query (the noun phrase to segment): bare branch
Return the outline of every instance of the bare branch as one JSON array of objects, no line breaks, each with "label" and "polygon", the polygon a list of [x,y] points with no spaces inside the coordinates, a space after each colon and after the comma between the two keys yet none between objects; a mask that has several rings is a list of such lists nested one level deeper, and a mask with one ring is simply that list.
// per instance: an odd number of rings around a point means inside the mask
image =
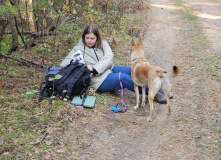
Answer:
[{"label": "bare branch", "polygon": [[6,58],[8,58],[16,61],[24,64],[29,63],[35,65],[36,65],[42,68],[45,68],[45,66],[40,64],[38,64],[32,61],[22,58],[20,58],[20,59],[8,56],[2,53],[0,55]]},{"label": "bare branch", "polygon": [[32,145],[36,145],[42,142],[45,138],[47,134],[50,134],[47,132],[45,132],[41,139],[37,142],[30,144]]}]

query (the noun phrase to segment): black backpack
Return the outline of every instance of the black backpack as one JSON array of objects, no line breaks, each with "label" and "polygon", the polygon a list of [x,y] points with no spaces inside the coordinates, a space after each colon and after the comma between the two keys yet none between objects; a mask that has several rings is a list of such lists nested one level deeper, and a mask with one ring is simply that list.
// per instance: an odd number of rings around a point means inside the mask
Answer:
[{"label": "black backpack", "polygon": [[[51,104],[54,96],[58,95],[62,96],[64,100],[74,99],[73,98],[73,97],[79,95],[81,96],[85,91],[89,85],[90,83],[90,71],[81,63],[76,62],[72,63],[72,61],[69,65],[64,68],[60,70],[60,68],[58,67],[47,67],[46,70],[45,78],[45,82],[42,83],[40,87],[40,92],[38,102],[42,101],[45,94],[46,92],[49,99],[49,103]],[[42,88],[43,85],[45,85],[43,89]]]}]

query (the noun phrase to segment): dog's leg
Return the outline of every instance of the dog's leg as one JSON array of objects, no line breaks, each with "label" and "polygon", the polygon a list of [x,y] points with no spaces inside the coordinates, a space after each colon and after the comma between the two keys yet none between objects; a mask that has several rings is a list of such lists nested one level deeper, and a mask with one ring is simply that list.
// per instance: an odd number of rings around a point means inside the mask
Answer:
[{"label": "dog's leg", "polygon": [[139,94],[138,85],[134,83],[134,87],[136,98],[136,106],[134,106],[134,108],[136,111],[139,107]]},{"label": "dog's leg", "polygon": [[162,80],[162,89],[163,91],[166,95],[167,100],[168,114],[171,114],[171,110],[170,101],[171,88],[169,80],[170,79],[164,78]]},{"label": "dog's leg", "polygon": [[144,107],[145,107],[146,99],[146,87],[142,87],[142,102],[141,106]]},{"label": "dog's leg", "polygon": [[170,102],[170,98],[171,88],[169,83],[168,83],[167,87],[168,86],[166,94],[167,93],[166,97],[167,95],[167,102],[168,110],[168,114],[171,114],[171,109]]},{"label": "dog's leg", "polygon": [[148,95],[148,99],[150,107],[150,114],[148,119],[147,117],[147,121],[151,122],[153,118],[154,111],[153,102],[154,98],[153,97]]},{"label": "dog's leg", "polygon": [[171,114],[171,110],[170,101],[170,92],[167,92],[167,102],[168,110],[168,114]]},{"label": "dog's leg", "polygon": [[147,117],[147,121],[151,122],[153,118],[154,111],[153,102],[155,96],[157,92],[157,89],[150,89],[149,87],[148,98],[148,99],[150,107],[150,115],[148,119]]}]

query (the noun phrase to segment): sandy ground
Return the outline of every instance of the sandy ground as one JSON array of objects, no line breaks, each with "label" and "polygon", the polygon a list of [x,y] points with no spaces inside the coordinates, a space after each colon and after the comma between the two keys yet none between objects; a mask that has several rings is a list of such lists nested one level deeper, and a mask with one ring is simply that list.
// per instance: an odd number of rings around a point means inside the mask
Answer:
[{"label": "sandy ground", "polygon": [[[150,123],[146,121],[149,111],[149,106],[147,103],[145,108],[140,108],[136,111],[132,110],[135,103],[135,95],[125,89],[124,99],[128,105],[128,109],[126,113],[118,114],[111,112],[109,108],[95,108],[91,116],[90,123],[86,120],[81,122],[82,128],[77,130],[72,123],[69,130],[64,136],[66,147],[70,148],[66,159],[87,160],[95,159],[104,160],[188,160],[202,160],[207,159],[214,160],[221,157],[218,145],[218,133],[216,130],[217,125],[220,125],[220,115],[221,107],[219,98],[221,89],[220,81],[202,75],[198,66],[202,64],[196,60],[194,56],[195,52],[194,48],[201,45],[191,39],[189,22],[184,17],[181,10],[173,0],[150,0],[150,8],[147,12],[148,16],[147,23],[147,31],[144,36],[143,40],[144,48],[148,61],[169,71],[174,64],[180,66],[181,71],[178,77],[171,80],[174,97],[171,101],[172,111],[172,115],[168,116],[166,104],[162,104],[154,103],[155,109],[154,121]],[[206,51],[209,54],[219,61],[221,50],[221,45],[220,41],[221,35],[220,29],[221,25],[221,3],[214,0],[183,0],[194,9],[194,13],[199,17],[198,21],[202,26],[202,30],[205,37],[211,42]]]},{"label": "sandy ground", "polygon": [[220,58],[221,56],[221,41],[220,43],[221,35],[221,26],[220,28],[221,20],[221,3],[218,3],[218,1],[211,1],[193,0],[186,0],[186,2],[192,6],[195,11],[195,15],[199,18],[199,22],[201,23],[203,27],[203,31],[205,35],[212,43],[211,50],[210,49],[211,54],[212,54]]}]

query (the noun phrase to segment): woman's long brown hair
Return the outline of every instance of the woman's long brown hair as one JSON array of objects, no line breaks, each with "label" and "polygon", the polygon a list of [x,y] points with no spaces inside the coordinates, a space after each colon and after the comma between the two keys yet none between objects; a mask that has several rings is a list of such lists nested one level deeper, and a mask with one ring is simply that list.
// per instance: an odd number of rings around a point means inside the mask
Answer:
[{"label": "woman's long brown hair", "polygon": [[103,49],[102,40],[102,39],[99,32],[98,28],[93,24],[91,24],[87,26],[84,31],[82,36],[82,40],[85,45],[86,45],[85,39],[85,35],[88,34],[93,33],[97,38],[96,45],[95,43],[95,47],[96,51],[98,49]]}]

